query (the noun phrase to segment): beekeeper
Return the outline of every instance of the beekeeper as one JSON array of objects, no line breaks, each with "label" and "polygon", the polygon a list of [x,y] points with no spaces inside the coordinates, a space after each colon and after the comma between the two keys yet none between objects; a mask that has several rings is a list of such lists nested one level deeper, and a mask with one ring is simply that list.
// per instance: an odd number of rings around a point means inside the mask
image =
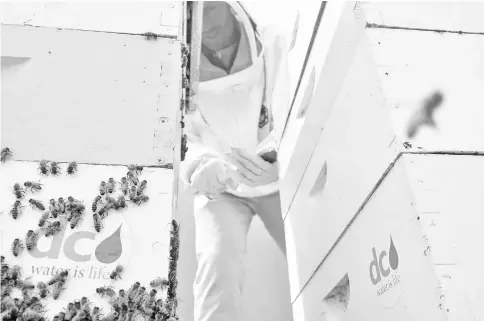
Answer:
[{"label": "beekeeper", "polygon": [[287,59],[288,45],[282,32],[274,28],[259,28],[239,2],[204,1],[204,6],[199,90],[197,94],[197,111],[186,116],[186,132],[188,139],[186,157],[181,166],[181,178],[198,193],[195,200],[196,251],[198,267],[194,284],[194,321],[241,321],[241,302],[244,279],[244,263],[247,235],[253,216],[258,215],[281,250],[285,253],[285,237],[278,190],[278,165],[264,160],[260,155],[277,148],[278,142],[288,110],[288,74]]}]

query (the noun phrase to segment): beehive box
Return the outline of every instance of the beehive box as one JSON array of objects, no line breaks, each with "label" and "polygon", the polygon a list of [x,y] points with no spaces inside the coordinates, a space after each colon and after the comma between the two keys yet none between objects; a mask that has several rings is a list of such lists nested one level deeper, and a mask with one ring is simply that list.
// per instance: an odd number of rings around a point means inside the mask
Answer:
[{"label": "beehive box", "polygon": [[345,231],[330,254],[318,269],[293,305],[295,320],[448,320],[484,320],[482,301],[484,293],[484,280],[480,271],[484,256],[478,249],[484,240],[480,231],[484,225],[483,211],[484,157],[456,155],[450,156],[423,154],[401,156],[354,221]]},{"label": "beehive box", "polygon": [[[84,296],[97,306],[104,308],[102,312],[105,316],[112,312],[107,299],[96,294],[96,288],[111,286],[116,292],[123,287],[127,292],[134,282],[139,281],[150,292],[150,281],[158,277],[168,277],[172,199],[174,148],[180,137],[177,114],[180,110],[181,58],[180,42],[171,35],[148,39],[144,35],[75,30],[62,28],[2,25],[1,32],[2,39],[1,146],[10,148],[13,154],[1,167],[1,251],[9,265],[20,265],[23,279],[30,277],[33,283],[49,281],[60,269],[69,270],[67,281],[57,301],[50,296],[41,303],[47,307],[46,317],[51,318],[71,302]],[[147,181],[145,194],[150,200],[138,206],[126,196],[128,207],[121,211],[110,210],[100,232],[96,232],[92,216],[91,204],[99,191],[100,182],[113,178],[117,183],[112,198],[122,194],[119,183],[127,174],[129,164],[138,164],[144,167],[138,179]],[[79,199],[86,208],[83,218],[73,229],[62,215],[57,216],[63,227],[53,236],[46,236],[37,223],[44,212],[33,209],[29,204],[29,198],[40,200],[49,211],[49,200],[69,196]],[[19,217],[15,220],[10,212],[15,199],[13,184],[17,182],[22,186],[27,180],[42,183],[42,189],[39,193],[26,192]],[[23,249],[16,258],[10,249],[14,238],[20,238],[25,246],[26,233],[29,229],[39,232],[36,246],[30,251]],[[59,176],[39,174],[39,159],[59,162],[61,172]],[[121,279],[112,280],[109,273],[118,265],[125,267]],[[78,171],[72,176],[66,173],[70,161],[78,162]],[[166,292],[158,288],[157,298],[166,298]],[[21,297],[20,289],[15,289],[12,296]],[[136,314],[135,319],[144,318],[143,314]],[[29,294],[39,294],[37,288]],[[55,289],[49,287],[51,296]]]},{"label": "beehive box", "polygon": [[[285,220],[292,302],[305,293],[308,300],[321,300],[331,292],[330,288],[319,293],[306,291],[316,278],[325,283],[331,260],[373,195],[382,189],[380,183],[402,155],[424,154],[455,155],[478,155],[484,149],[482,109],[477,107],[482,105],[482,78],[480,74],[484,66],[478,57],[482,56],[481,37],[477,31],[482,22],[469,12],[479,12],[484,8],[477,4],[459,5],[460,20],[456,18],[455,5],[431,5],[437,14],[434,27],[429,12],[435,12],[429,6],[406,4],[376,4],[359,2],[349,3],[340,12],[339,22],[333,26],[333,46],[326,50],[322,45],[319,50],[327,56],[312,89],[309,81],[305,91],[299,91],[286,132],[298,134],[284,137],[280,151],[283,170],[281,191]],[[352,238],[352,243],[341,252],[359,250],[363,239]],[[371,310],[371,314],[364,314],[368,320],[394,318]],[[332,287],[340,281],[345,284],[344,274],[331,277]],[[425,203],[434,198],[434,194],[428,193],[418,201]],[[343,48],[352,50],[352,56],[335,54]],[[362,306],[376,304],[376,299],[361,300]],[[377,220],[369,218],[375,230],[367,233],[377,234]],[[307,70],[302,79],[311,79],[311,70]],[[324,78],[335,79],[335,83],[324,83]],[[303,117],[296,116],[300,110],[306,110]],[[301,313],[302,305],[293,306]],[[440,95],[441,99],[434,99],[434,107],[431,98]],[[431,170],[425,166],[419,173]],[[457,29],[458,20],[463,22]],[[323,75],[325,68],[330,74]],[[460,158],[451,158],[457,163]],[[427,110],[435,111],[426,115]]]}]

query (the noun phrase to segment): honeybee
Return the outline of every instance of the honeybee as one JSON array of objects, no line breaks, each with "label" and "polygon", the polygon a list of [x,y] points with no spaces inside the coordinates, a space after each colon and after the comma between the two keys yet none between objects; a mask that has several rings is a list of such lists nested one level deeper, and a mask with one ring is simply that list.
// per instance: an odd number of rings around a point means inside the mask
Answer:
[{"label": "honeybee", "polygon": [[140,196],[143,192],[147,185],[147,181],[145,180],[143,180],[139,185],[137,191],[137,196]]},{"label": "honeybee", "polygon": [[81,203],[76,204],[76,207],[71,210],[71,214],[74,215],[82,215],[85,209],[85,206]]},{"label": "honeybee", "polygon": [[11,250],[12,248],[12,253],[15,257],[19,257],[18,256],[22,248],[24,247],[22,242],[19,238],[15,238],[12,244]]},{"label": "honeybee", "polygon": [[107,218],[108,212],[105,206],[102,206],[99,210],[97,214],[98,214],[101,219],[104,219],[106,216]]},{"label": "honeybee", "polygon": [[7,267],[7,271],[8,276],[11,280],[15,280],[15,281],[21,277],[21,266],[17,265],[15,265],[9,269]]},{"label": "honeybee", "polygon": [[17,280],[21,282],[17,282],[17,287],[21,288],[23,292],[25,290],[30,291],[34,289],[36,289],[35,288],[34,284],[29,280],[31,279],[30,277],[26,279],[21,281],[19,280]]},{"label": "honeybee", "polygon": [[55,199],[50,199],[49,204],[49,210],[54,218],[57,218],[59,213],[60,213],[60,208],[56,203]]},{"label": "honeybee", "polygon": [[47,296],[50,292],[47,287],[47,284],[41,281],[40,280],[37,284],[37,287],[39,291],[39,296],[42,298],[46,298]]},{"label": "honeybee", "polygon": [[137,185],[138,185],[139,181],[138,177],[136,176],[134,172],[130,171],[129,171],[126,176],[127,176],[128,182],[129,180],[132,184]]},{"label": "honeybee", "polygon": [[126,201],[123,195],[118,195],[118,197],[117,201],[116,201],[119,207],[120,208],[124,208],[128,205],[126,205]]},{"label": "honeybee", "polygon": [[112,196],[106,195],[105,199],[109,205],[110,204],[111,204],[115,202],[115,200]]},{"label": "honeybee", "polygon": [[70,207],[69,209],[71,210],[76,207],[77,207],[77,205],[81,203],[80,201],[71,196],[70,196],[66,199],[68,200],[68,204]]},{"label": "honeybee", "polygon": [[114,203],[110,204],[107,205],[115,209],[116,211],[120,209],[120,206],[118,202],[116,200]]},{"label": "honeybee", "polygon": [[121,279],[121,274],[123,273],[124,269],[124,267],[123,266],[118,264],[115,269],[111,272],[110,277],[113,280]]},{"label": "honeybee", "polygon": [[1,162],[5,162],[8,156],[12,156],[12,152],[10,148],[6,147],[2,149],[0,155],[0,160]]},{"label": "honeybee", "polygon": [[65,311],[63,319],[66,320],[72,320],[72,319],[77,313],[77,312],[75,308],[74,303],[70,302],[67,306],[67,307],[68,308],[63,310]]},{"label": "honeybee", "polygon": [[131,164],[126,167],[128,167],[128,171],[131,172],[138,174],[142,174],[141,173],[143,169],[143,166],[139,165]]},{"label": "honeybee", "polygon": [[98,214],[93,214],[93,222],[95,230],[99,233],[101,230],[103,226],[102,223],[102,221]]},{"label": "honeybee", "polygon": [[118,312],[114,311],[113,311],[110,313],[101,320],[104,321],[113,321],[117,320],[118,316]]},{"label": "honeybee", "polygon": [[60,173],[60,168],[58,163],[56,162],[51,162],[51,173],[54,175],[59,175]]},{"label": "honeybee", "polygon": [[39,163],[39,169],[41,173],[41,174],[46,175],[49,173],[48,162],[47,160],[41,160]]},{"label": "honeybee", "polygon": [[129,191],[129,198],[132,202],[136,196],[136,186],[133,185],[133,187],[132,185]]},{"label": "honeybee", "polygon": [[112,287],[108,286],[104,286],[96,289],[96,293],[100,295],[102,298],[105,294],[106,295],[110,297],[114,297],[116,294]]},{"label": "honeybee", "polygon": [[28,181],[23,183],[25,188],[31,188],[29,189],[33,192],[37,192],[41,190],[43,185],[37,182]]},{"label": "honeybee", "polygon": [[61,293],[65,288],[62,287],[65,285],[65,278],[60,278],[53,286],[52,292],[52,296],[54,300],[57,300],[60,296]]},{"label": "honeybee", "polygon": [[138,291],[138,293],[134,300],[135,305],[139,305],[143,302],[146,297],[146,291],[145,287],[140,287]]},{"label": "honeybee", "polygon": [[58,205],[60,212],[64,214],[66,209],[66,207],[64,199],[61,197],[59,198],[58,199]]},{"label": "honeybee", "polygon": [[58,271],[48,282],[47,284],[50,286],[56,283],[61,280],[64,280],[68,275],[68,271],[66,270],[61,270],[63,271]]},{"label": "honeybee", "polygon": [[160,277],[157,277],[157,278],[153,280],[150,282],[150,286],[154,288],[160,287],[163,290],[167,288],[169,284],[169,283],[168,279]]},{"label": "honeybee", "polygon": [[99,307],[95,306],[92,311],[91,316],[92,321],[100,321],[101,317],[102,316],[101,311]]},{"label": "honeybee", "polygon": [[18,199],[22,199],[24,197],[25,193],[25,191],[21,188],[19,183],[15,183],[13,189],[13,193],[16,197]]},{"label": "honeybee", "polygon": [[33,199],[30,199],[29,202],[34,209],[38,209],[42,211],[46,210],[45,209],[45,206],[43,205],[41,201]]},{"label": "honeybee", "polygon": [[162,321],[164,320],[164,316],[161,312],[157,312],[155,316],[155,321]]},{"label": "honeybee", "polygon": [[141,285],[140,282],[135,282],[128,291],[127,293],[128,297],[129,302],[130,301],[134,300],[134,299],[138,293],[138,291]]},{"label": "honeybee", "polygon": [[43,227],[47,221],[50,215],[50,213],[48,212],[46,212],[42,214],[39,220],[38,225],[39,227]]},{"label": "honeybee", "polygon": [[76,316],[71,320],[74,321],[81,321],[86,319],[87,315],[86,311],[82,310],[78,310],[78,312]]},{"label": "honeybee", "polygon": [[30,308],[27,308],[22,314],[22,316],[23,320],[28,321],[39,321],[44,318],[44,314],[42,313],[40,313]]},{"label": "honeybee", "polygon": [[87,297],[83,296],[80,301],[81,308],[85,310],[90,311],[90,307],[91,303]]},{"label": "honeybee", "polygon": [[122,177],[121,180],[120,185],[121,183],[121,190],[124,195],[127,195],[129,186],[128,181],[126,178],[127,177]]},{"label": "honeybee", "polygon": [[135,312],[133,310],[129,310],[126,314],[125,321],[132,321],[134,316],[135,316]]},{"label": "honeybee", "polygon": [[67,170],[67,174],[71,175],[75,173],[77,170],[77,163],[74,161],[68,164]]},{"label": "honeybee", "polygon": [[71,196],[68,197],[68,202],[66,208],[66,209],[70,211],[70,214],[68,220],[70,220],[75,213],[81,213],[85,210],[85,206],[82,203],[82,202],[76,199]]},{"label": "honeybee", "polygon": [[37,239],[38,233],[36,233],[32,230],[28,230],[27,234],[26,235],[26,242],[25,240],[27,250],[29,251],[33,249],[33,247],[35,247],[37,243]]},{"label": "honeybee", "polygon": [[108,179],[107,186],[108,193],[113,193],[115,189],[116,181],[115,183],[114,177],[113,179],[112,177]]},{"label": "honeybee", "polygon": [[180,160],[183,161],[185,160],[186,152],[188,151],[187,142],[187,136],[185,133],[182,137],[181,144],[181,156]]},{"label": "honeybee", "polygon": [[45,236],[47,237],[49,236],[53,236],[57,233],[62,230],[62,226],[60,221],[56,220],[48,225],[46,228]]},{"label": "honeybee", "polygon": [[146,40],[157,40],[159,36],[155,33],[151,32],[147,32],[142,35],[144,35]]},{"label": "honeybee", "polygon": [[142,196],[137,196],[131,201],[134,203],[138,205],[140,205],[145,202],[148,202],[149,201],[149,197],[146,195],[140,195]]},{"label": "honeybee", "polygon": [[157,291],[156,289],[152,289],[150,292],[148,297],[144,303],[145,306],[151,309],[156,305],[156,299]]},{"label": "honeybee", "polygon": [[23,206],[21,206],[21,202],[18,200],[17,199],[14,203],[10,212],[13,218],[13,219],[17,219],[21,211],[21,208],[23,208]]},{"label": "honeybee", "polygon": [[4,286],[3,286],[0,288],[1,292],[1,296],[2,298],[7,297],[9,297],[12,291],[13,287],[12,285],[8,284]]},{"label": "honeybee", "polygon": [[91,208],[93,213],[95,213],[97,210],[97,206],[98,204],[101,200],[101,196],[99,195],[97,195],[94,200],[92,204],[92,207]]},{"label": "honeybee", "polygon": [[74,214],[76,215],[73,215],[71,219],[70,224],[71,229],[73,229],[78,225],[82,218],[82,215],[78,214]]},{"label": "honeybee", "polygon": [[107,185],[105,181],[101,181],[99,188],[99,192],[101,196],[104,196],[106,194],[107,190]]}]

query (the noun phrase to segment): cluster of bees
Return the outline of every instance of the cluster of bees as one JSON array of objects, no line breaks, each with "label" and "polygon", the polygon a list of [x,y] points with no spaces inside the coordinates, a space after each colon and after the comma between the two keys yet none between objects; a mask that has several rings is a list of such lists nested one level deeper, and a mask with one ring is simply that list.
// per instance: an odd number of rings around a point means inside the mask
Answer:
[{"label": "cluster of bees", "polygon": [[[66,202],[62,196],[58,200],[52,199],[49,202],[48,209],[46,212],[46,206],[39,200],[30,198],[28,202],[34,210],[45,211],[40,217],[38,223],[38,229],[35,231],[31,229],[27,231],[25,239],[25,246],[21,238],[15,238],[12,244],[12,254],[17,258],[22,248],[26,247],[30,251],[35,247],[40,232],[44,232],[45,236],[53,236],[57,233],[62,230],[64,226],[60,217],[65,217],[71,228],[74,229],[82,219],[86,207],[78,200],[69,195]],[[22,205],[22,201],[29,190],[33,193],[38,192],[42,190],[42,184],[36,182],[26,181],[21,188],[21,184],[15,183],[13,189],[13,194],[17,197],[10,211],[12,218],[16,220],[25,206]]]},{"label": "cluster of bees", "polygon": [[[151,290],[138,282],[134,283],[128,291],[121,289],[116,292],[112,286],[105,286],[95,289],[99,296],[108,298],[111,306],[111,312],[104,314],[101,308],[92,305],[86,297],[70,302],[65,309],[54,317],[54,321],[133,321],[141,319],[148,321],[174,321],[179,319],[173,316],[176,309],[176,303],[172,298],[176,284],[170,284],[175,275],[172,270],[169,279],[159,277],[149,283]],[[50,296],[54,299],[58,299],[64,289],[69,271],[60,271],[48,281],[40,281],[35,286],[30,277],[21,279],[21,268],[17,265],[10,267],[5,261],[2,255],[1,319],[19,321],[46,321],[45,316],[46,309],[41,301]],[[139,181],[139,175],[143,172],[143,167],[138,165],[129,165],[127,174],[118,182],[111,178],[99,184],[99,194],[95,198],[92,204],[93,217],[95,230],[100,232],[103,220],[111,209],[120,210],[127,207],[128,202],[138,205],[148,201],[149,197],[143,193],[147,186],[147,180]],[[33,209],[44,212],[39,219],[37,231],[28,230],[25,239],[25,247],[30,251],[35,247],[40,231],[44,231],[46,236],[54,235],[64,228],[63,222],[68,221],[72,230],[76,227],[83,216],[85,207],[81,201],[70,196],[66,198],[51,199],[46,205],[39,200],[31,198],[27,201]],[[13,190],[16,200],[10,212],[14,219],[18,219],[24,206],[22,202],[29,191],[33,194],[41,191],[43,185],[37,182],[28,181],[21,184],[15,182]],[[61,172],[56,162],[40,161],[39,166],[40,172],[44,175],[50,174],[57,175]],[[24,241],[17,237],[12,244],[12,254],[17,258],[24,247]],[[124,271],[124,267],[118,264],[109,277],[114,281],[120,279]],[[77,164],[73,161],[68,167],[67,173],[72,175],[77,169]],[[21,297],[15,297],[11,295],[14,288],[19,289],[22,293]],[[157,294],[169,291],[164,300]],[[176,268],[176,262],[170,262],[170,269]],[[117,191],[121,192],[116,198],[112,195]]]},{"label": "cluster of bees", "polygon": [[[97,306],[92,306],[92,302],[85,296],[68,304],[63,311],[54,316],[53,321],[133,321],[140,316],[147,321],[175,321],[179,319],[170,315],[173,310],[169,301],[159,298],[158,294],[166,290],[169,283],[167,279],[159,277],[150,282],[151,291],[147,292],[146,286],[142,286],[140,282],[135,282],[128,291],[121,289],[116,293],[112,286],[104,286],[96,289],[96,293],[101,297],[107,297],[111,306],[111,311],[104,316],[102,309]],[[31,282],[31,277],[21,279],[21,268],[17,265],[9,266],[2,255],[1,284],[1,319],[7,321],[46,321],[44,316],[46,311],[42,301],[50,295],[55,299],[59,298],[67,279],[68,271],[60,271],[46,282],[40,281],[35,285]],[[110,277],[114,280],[119,278],[124,269],[119,264],[111,273]],[[12,291],[15,287],[22,292],[21,297],[12,297]]]},{"label": "cluster of bees", "polygon": [[[63,270],[59,272],[46,282],[39,281],[35,286],[31,280],[32,277],[22,278],[20,265],[11,266],[6,262],[4,256],[1,256],[1,319],[8,321],[44,321],[45,308],[41,300],[47,298],[50,293],[54,299],[58,299],[62,291],[67,280],[68,272]],[[15,288],[21,290],[21,297],[12,298],[12,292]],[[48,290],[50,286],[53,290]]]},{"label": "cluster of bees", "polygon": [[[145,195],[144,192],[147,186],[147,181],[145,180],[139,181],[139,176],[143,170],[143,166],[130,164],[132,165],[128,165],[128,173],[118,182],[112,177],[105,181],[101,181],[99,188],[99,193],[93,200],[91,207],[93,214],[93,221],[94,227],[97,232],[100,232],[104,226],[103,222],[108,215],[109,211],[113,209],[118,211],[127,207],[128,202],[138,205],[149,201],[149,196]],[[120,193],[115,197],[112,196],[118,189],[118,184]],[[129,200],[126,199],[127,196]]]},{"label": "cluster of bees", "polygon": [[[59,175],[61,173],[61,169],[59,163],[57,162],[45,160],[41,160],[39,163],[39,169],[42,175],[47,175],[50,173],[55,176]],[[77,170],[77,162],[73,161],[68,164],[66,172],[69,176],[70,175],[74,174]]]},{"label": "cluster of bees", "polygon": [[166,290],[169,284],[169,280],[159,277],[148,283],[152,290],[147,290],[147,287],[143,286],[137,280],[127,291],[120,289],[116,292],[112,286],[104,286],[96,289],[96,293],[101,297],[107,297],[112,309],[110,313],[101,320],[105,321],[133,321],[141,316],[143,320],[150,321],[177,321],[177,317],[172,316],[173,307],[171,301],[167,299],[164,300],[157,295]]}]

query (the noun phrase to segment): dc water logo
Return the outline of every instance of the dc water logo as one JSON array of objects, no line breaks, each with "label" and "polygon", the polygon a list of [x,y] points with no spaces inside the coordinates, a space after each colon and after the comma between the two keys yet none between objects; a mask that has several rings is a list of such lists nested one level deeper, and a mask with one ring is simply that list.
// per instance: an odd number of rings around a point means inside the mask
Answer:
[{"label": "dc water logo", "polygon": [[29,252],[32,257],[40,259],[58,259],[61,252],[62,251],[66,258],[77,263],[81,263],[90,261],[94,255],[98,262],[105,264],[110,264],[117,261],[121,256],[123,252],[123,247],[121,235],[121,230],[123,226],[122,222],[117,229],[110,235],[99,243],[95,249],[94,253],[81,254],[76,251],[76,245],[82,240],[87,240],[94,241],[99,234],[88,231],[77,231],[66,237],[67,224],[65,224],[61,231],[60,231],[53,236],[51,244],[47,250],[40,250],[37,245]]},{"label": "dc water logo", "polygon": [[[400,282],[400,276],[397,271],[399,266],[399,256],[393,240],[390,234],[390,243],[388,251],[387,250],[383,250],[378,253],[375,247],[372,248],[373,259],[370,263],[369,268],[370,278],[372,283],[379,286],[377,293],[377,295],[381,295],[388,291],[395,286]],[[380,286],[383,281],[384,284]]]}]

